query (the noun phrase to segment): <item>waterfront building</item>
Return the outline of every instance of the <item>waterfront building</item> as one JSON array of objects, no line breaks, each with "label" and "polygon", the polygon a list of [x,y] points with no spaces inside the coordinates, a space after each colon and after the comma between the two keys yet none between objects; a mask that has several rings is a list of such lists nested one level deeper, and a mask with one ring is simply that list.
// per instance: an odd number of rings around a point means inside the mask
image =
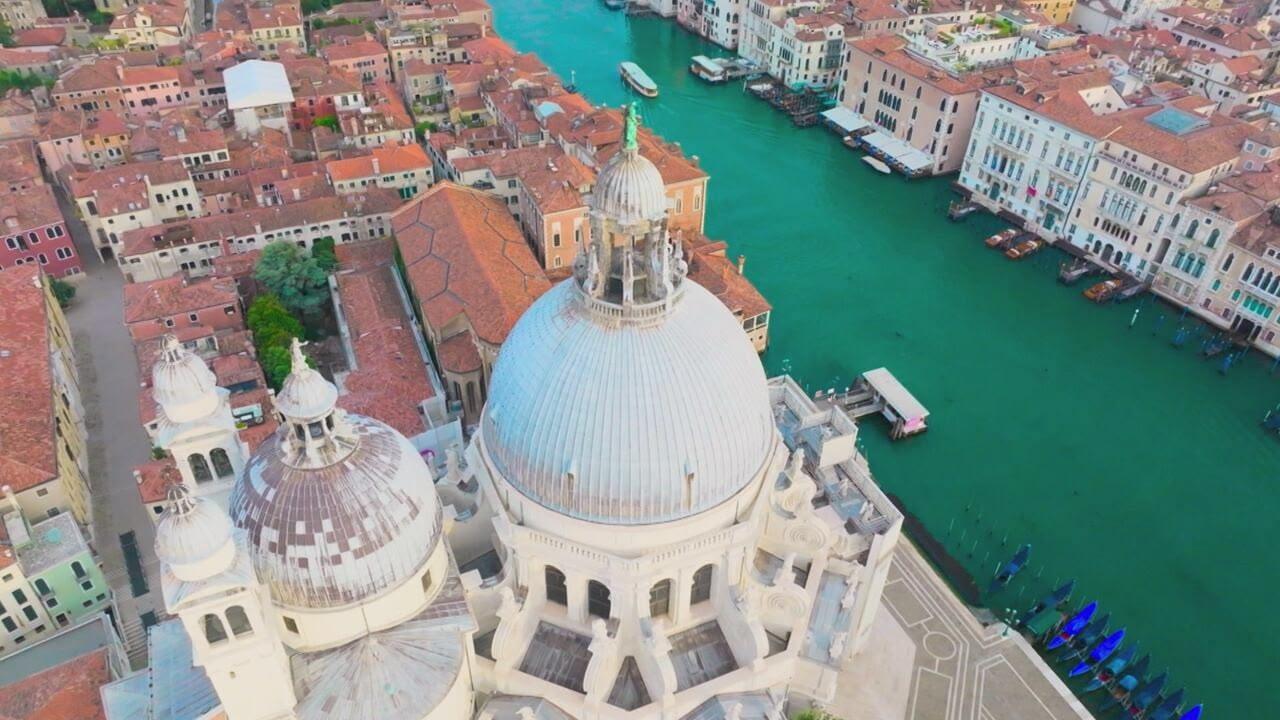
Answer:
[{"label": "waterfront building", "polygon": [[711,3],[704,0],[676,0],[676,19],[681,25],[692,32],[728,50],[735,50],[738,46],[743,14],[746,10],[746,2],[742,0],[715,0]]},{"label": "waterfront building", "polygon": [[1094,62],[1084,50],[1017,63],[1015,81],[983,89],[959,178],[960,185],[970,191],[972,198],[994,213],[1007,213],[1022,219],[1025,228],[1051,238],[1061,235],[1092,158],[1097,140],[1107,132],[1095,119],[1128,107],[1111,85],[1111,73]]},{"label": "waterfront building", "polygon": [[763,68],[770,67],[770,60],[776,53],[775,33],[788,16],[804,12],[815,12],[826,4],[817,0],[746,0],[741,23],[741,31],[738,49],[739,55],[756,63]]},{"label": "waterfront building", "polygon": [[[633,120],[621,149],[601,171],[591,205],[592,240],[569,278],[542,293],[519,315],[492,372],[489,397],[468,445],[419,449],[388,424],[339,408],[340,392],[309,365],[295,341],[293,370],[275,401],[282,427],[248,461],[232,492],[229,515],[177,484],[155,534],[167,610],[178,618],[150,628],[151,668],[104,691],[108,715],[122,710],[128,688],[148,711],[186,720],[223,713],[230,720],[333,718],[336,711],[395,720],[482,718],[586,718],[738,716],[780,720],[789,694],[831,702],[837,675],[867,643],[901,530],[902,516],[877,488],[856,448],[856,425],[840,410],[817,404],[788,377],[769,380],[733,313],[689,277],[678,238],[668,232],[664,183],[657,169],[640,154]],[[442,244],[429,204],[462,202],[483,213],[502,210],[496,197],[445,183],[414,201],[397,220],[397,234],[436,230],[418,241]],[[443,273],[426,258],[408,273]]]},{"label": "waterfront building", "polygon": [[827,89],[837,82],[843,54],[845,31],[841,18],[831,12],[790,16],[778,22],[778,27],[772,35],[771,50],[766,66],[770,75],[791,87]]},{"label": "waterfront building", "polygon": [[4,546],[0,551],[0,596],[5,599],[0,605],[0,658],[111,608],[111,590],[75,518],[70,514],[28,519],[18,499],[9,491],[0,498],[0,537]]},{"label": "waterfront building", "polygon": [[67,512],[88,529],[92,522],[92,502],[88,479],[88,455],[83,405],[81,400],[75,349],[66,319],[52,291],[49,278],[34,263],[0,270],[0,346],[6,351],[0,359],[0,415],[0,485],[10,488],[24,517],[31,523]]},{"label": "waterfront building", "polygon": [[1190,96],[1166,105],[1140,106],[1104,118],[1111,130],[1097,137],[1092,164],[1076,200],[1065,236],[1069,241],[1108,268],[1122,270],[1142,280],[1152,281],[1158,266],[1166,260],[1173,236],[1208,231],[1183,218],[1182,203],[1205,194],[1212,186],[1235,171],[1250,126],[1222,115],[1209,114],[1213,105],[1201,97]]},{"label": "waterfront building", "polygon": [[44,639],[24,645],[20,650],[0,660],[0,707],[5,708],[5,718],[13,720],[116,720],[119,716],[106,716],[101,695],[107,685],[129,674],[129,663],[120,641],[107,615],[101,615]]},{"label": "waterfront building", "polygon": [[838,98],[840,104],[860,115],[880,132],[899,139],[927,154],[933,162],[929,170],[933,174],[952,172],[961,166],[978,103],[979,89],[995,81],[987,72],[947,68],[910,51],[911,41],[902,36],[883,35],[850,41],[845,55]]}]

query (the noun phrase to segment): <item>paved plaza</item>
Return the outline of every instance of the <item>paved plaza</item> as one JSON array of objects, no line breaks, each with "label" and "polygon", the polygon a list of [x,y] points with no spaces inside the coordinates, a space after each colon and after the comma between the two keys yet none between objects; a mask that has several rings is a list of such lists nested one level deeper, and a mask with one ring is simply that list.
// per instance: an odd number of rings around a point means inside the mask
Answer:
[{"label": "paved plaza", "polygon": [[913,545],[904,541],[899,547],[886,589],[884,605],[867,648],[844,673],[838,696],[829,709],[844,720],[1086,720],[1092,717],[1021,635],[1012,632],[1002,638],[1001,625],[983,626],[951,591]]}]

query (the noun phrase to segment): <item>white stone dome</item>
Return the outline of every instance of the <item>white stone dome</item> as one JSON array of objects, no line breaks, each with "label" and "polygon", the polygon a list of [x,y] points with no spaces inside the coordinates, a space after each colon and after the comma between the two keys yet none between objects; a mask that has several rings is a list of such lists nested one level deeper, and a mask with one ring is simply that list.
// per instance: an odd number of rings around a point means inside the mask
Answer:
[{"label": "white stone dome", "polygon": [[777,438],[762,365],[739,323],[720,301],[698,284],[686,280],[683,295],[659,323],[624,324],[603,323],[586,304],[582,292],[571,279],[553,287],[527,310],[504,342],[492,378],[481,428],[484,447],[506,481],[539,505],[575,518],[608,524],[635,525],[673,521],[705,511],[730,499],[759,476]]},{"label": "white stone dome", "polygon": [[645,221],[660,221],[666,216],[667,204],[665,184],[659,171],[654,164],[633,148],[625,148],[614,155],[599,174],[593,187],[590,205],[592,210],[612,219],[625,226]]},{"label": "white stone dome", "polygon": [[232,538],[234,530],[229,517],[220,507],[205,498],[193,498],[186,486],[178,484],[169,490],[169,506],[157,524],[155,538],[155,551],[158,558],[170,567],[175,576],[184,581],[194,581],[211,577],[227,569],[234,558],[235,546]]},{"label": "white stone dome", "polygon": [[300,426],[287,425],[261,446],[234,487],[229,503],[233,523],[245,530],[256,573],[277,603],[291,607],[319,609],[340,607],[368,600],[413,578],[425,566],[440,538],[441,510],[430,470],[410,441],[385,424],[363,416],[348,415],[340,422],[345,441],[355,446],[336,462],[319,466],[295,462],[282,442],[282,434]]},{"label": "white stone dome", "polygon": [[203,360],[183,347],[174,336],[170,335],[165,338],[161,356],[152,369],[153,395],[164,414],[171,422],[178,424],[206,416],[216,408],[220,400],[216,377]]},{"label": "white stone dome", "polygon": [[323,377],[321,373],[307,365],[303,360],[301,368],[295,361],[294,368],[283,384],[274,401],[276,409],[284,415],[301,421],[312,420],[327,414],[334,406],[338,397],[338,392],[335,386]]}]

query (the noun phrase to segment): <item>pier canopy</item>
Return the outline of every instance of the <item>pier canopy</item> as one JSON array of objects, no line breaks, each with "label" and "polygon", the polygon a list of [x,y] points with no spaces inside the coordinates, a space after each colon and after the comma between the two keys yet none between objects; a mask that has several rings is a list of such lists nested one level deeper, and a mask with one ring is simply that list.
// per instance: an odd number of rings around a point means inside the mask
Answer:
[{"label": "pier canopy", "polygon": [[870,126],[869,122],[852,110],[843,106],[838,106],[825,111],[821,115],[827,123],[837,128],[845,134],[849,134]]},{"label": "pier canopy", "polygon": [[886,414],[891,413],[902,425],[900,431],[902,435],[909,435],[924,430],[929,413],[927,409],[906,389],[890,371],[883,367],[865,372],[862,377],[866,382],[884,402]]},{"label": "pier canopy", "polygon": [[928,170],[933,164],[932,158],[927,154],[904,141],[880,132],[873,132],[861,139],[870,149],[883,155],[889,160],[898,164],[907,169],[911,173],[918,173]]},{"label": "pier canopy", "polygon": [[703,76],[711,80],[720,80],[724,79],[725,71],[724,67],[718,62],[702,55],[696,55],[691,58],[692,63]]}]

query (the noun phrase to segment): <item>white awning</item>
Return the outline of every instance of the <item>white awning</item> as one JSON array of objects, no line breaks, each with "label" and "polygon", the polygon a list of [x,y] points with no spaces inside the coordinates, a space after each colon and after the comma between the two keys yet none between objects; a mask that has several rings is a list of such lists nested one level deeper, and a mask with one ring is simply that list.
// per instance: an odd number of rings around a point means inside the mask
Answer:
[{"label": "white awning", "polygon": [[869,126],[869,122],[862,118],[859,114],[844,106],[837,106],[826,111],[821,114],[824,119],[848,134]]},{"label": "white awning", "polygon": [[927,418],[929,414],[926,408],[885,368],[879,368],[865,372],[862,376],[875,392],[885,400],[887,405],[896,414],[906,421],[919,421]]},{"label": "white awning", "polygon": [[929,169],[933,164],[933,160],[929,155],[901,140],[880,132],[874,132],[862,138],[864,143],[911,171],[916,172]]}]

